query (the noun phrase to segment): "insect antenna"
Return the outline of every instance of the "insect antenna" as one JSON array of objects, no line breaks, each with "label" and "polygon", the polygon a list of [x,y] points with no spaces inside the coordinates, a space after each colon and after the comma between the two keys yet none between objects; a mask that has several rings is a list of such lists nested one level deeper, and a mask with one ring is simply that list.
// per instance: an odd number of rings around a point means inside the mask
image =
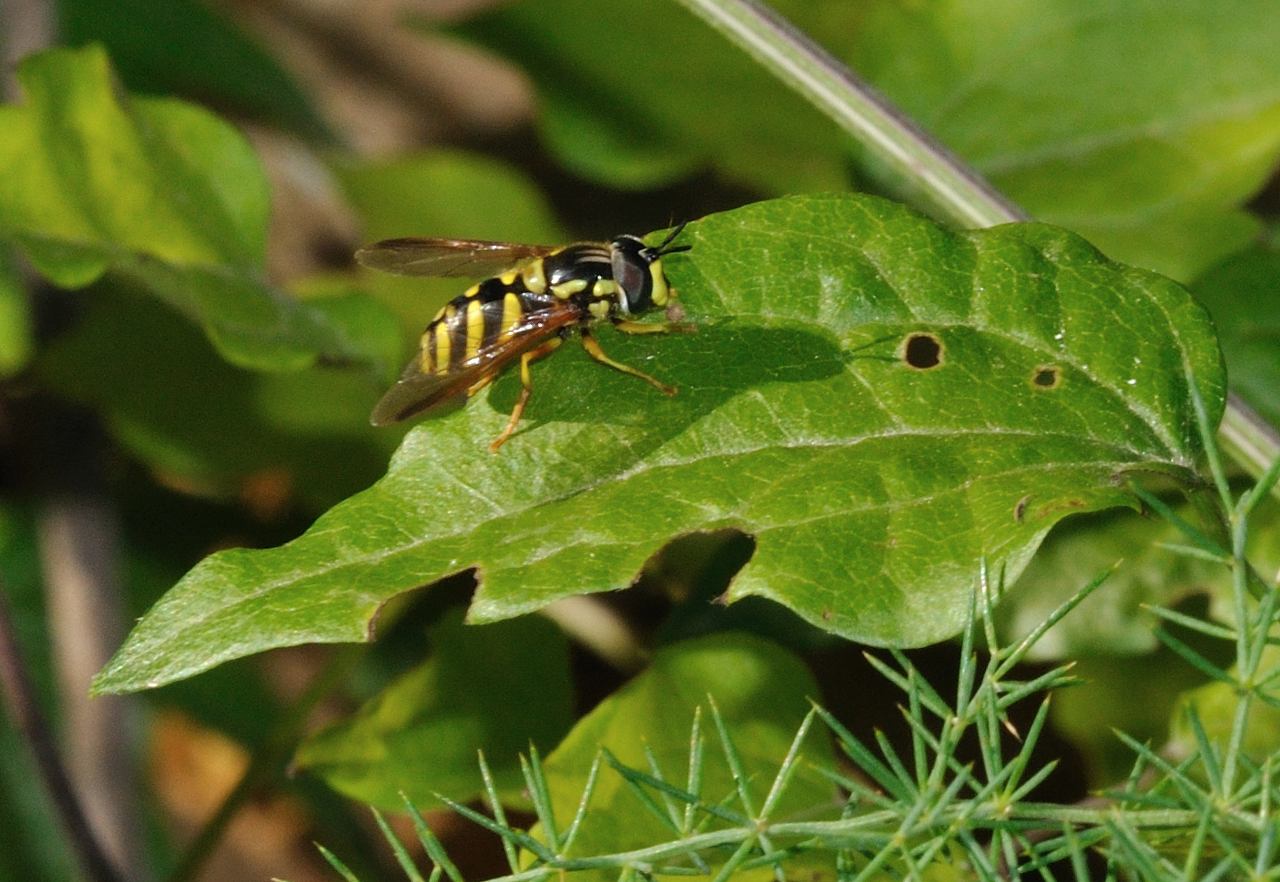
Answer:
[{"label": "insect antenna", "polygon": [[671,244],[683,231],[687,227],[688,223],[687,221],[676,226],[658,246],[652,250],[656,258],[668,254],[677,253],[691,250],[692,245],[671,246]]}]

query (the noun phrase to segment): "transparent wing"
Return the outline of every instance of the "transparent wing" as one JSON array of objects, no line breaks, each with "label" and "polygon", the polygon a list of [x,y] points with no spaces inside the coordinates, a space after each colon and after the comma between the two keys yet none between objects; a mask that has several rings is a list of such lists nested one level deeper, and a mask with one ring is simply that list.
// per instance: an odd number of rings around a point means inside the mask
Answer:
[{"label": "transparent wing", "polygon": [[459,277],[480,278],[507,269],[524,260],[549,254],[556,250],[557,246],[550,246],[476,240],[420,238],[399,238],[380,241],[357,250],[355,257],[361,265],[391,273],[413,276]]},{"label": "transparent wing", "polygon": [[480,349],[474,357],[442,374],[421,372],[421,352],[411,359],[400,378],[383,396],[375,406],[370,418],[371,423],[378,426],[391,424],[431,411],[446,411],[464,403],[470,390],[478,383],[494,376],[513,360],[579,320],[577,311],[567,306],[527,315],[505,338]]}]

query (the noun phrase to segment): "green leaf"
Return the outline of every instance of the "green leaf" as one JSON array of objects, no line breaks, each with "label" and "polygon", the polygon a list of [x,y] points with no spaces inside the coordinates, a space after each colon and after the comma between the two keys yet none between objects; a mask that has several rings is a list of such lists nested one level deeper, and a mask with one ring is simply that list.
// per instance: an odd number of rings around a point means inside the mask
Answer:
[{"label": "green leaf", "polygon": [[[1086,656],[1074,663],[1072,673],[1080,679],[1080,684],[1055,694],[1052,710],[1053,729],[1070,743],[1085,768],[1085,785],[1091,789],[1108,787],[1123,779],[1133,766],[1135,754],[1113,734],[1118,730],[1147,743],[1164,744],[1170,731],[1170,715],[1183,692],[1205,682],[1203,676],[1167,649],[1161,648],[1147,655],[1109,655],[1102,653]],[[1107,592],[1109,586],[1103,586],[1099,594]],[[1085,616],[1089,614],[1083,609],[1078,614]]]},{"label": "green leaf", "polygon": [[465,802],[479,795],[483,786],[477,768],[477,751],[483,751],[501,792],[518,792],[522,786],[518,757],[531,743],[548,750],[569,728],[572,712],[567,640],[545,619],[530,617],[478,627],[463,627],[459,611],[431,631],[432,654],[426,662],[399,678],[351,717],[308,738],[298,750],[293,765],[319,775],[334,788],[351,797],[390,810],[402,810],[401,792],[418,805],[432,804],[436,793]]},{"label": "green leaf", "polygon": [[[96,408],[117,440],[132,454],[171,477],[216,494],[239,492],[247,481],[269,476],[286,487],[314,512],[370,485],[382,472],[398,435],[374,431],[366,418],[380,391],[377,380],[364,372],[317,367],[286,373],[248,372],[225,362],[189,323],[148,299],[103,282],[85,300],[80,322],[49,344],[36,360],[35,371],[42,383],[63,397]],[[398,329],[392,321],[382,332],[366,326],[361,333],[370,342],[381,335],[390,337],[384,344],[399,349]],[[360,313],[370,305],[367,300],[320,301],[332,315],[352,306]]]},{"label": "green leaf", "polygon": [[363,354],[325,314],[299,304],[266,283],[261,272],[268,213],[268,188],[258,161],[244,139],[231,127],[199,108],[172,100],[125,97],[114,86],[107,57],[100,48],[53,50],[25,60],[17,74],[27,101],[24,106],[0,106],[0,235],[16,243],[39,271],[61,287],[82,287],[111,269],[137,282],[203,327],[225,357],[237,365],[262,369],[297,369],[318,361],[357,361]]},{"label": "green leaf", "polygon": [[1273,425],[1280,425],[1280,252],[1254,248],[1233,256],[1202,275],[1192,286],[1192,291],[1212,314],[1222,342],[1232,390],[1240,395]]},{"label": "green leaf", "polygon": [[[1186,536],[1155,514],[1140,516],[1132,512],[1113,512],[1072,521],[1052,534],[1020,578],[1016,589],[1000,603],[999,618],[1008,643],[1019,639],[1040,624],[1048,615],[1090,579],[1121,561],[1121,566],[1109,576],[1104,586],[1083,601],[1078,610],[1050,629],[1033,648],[1028,657],[1039,660],[1079,659],[1091,656],[1125,656],[1150,653],[1160,645],[1154,633],[1155,617],[1144,606],[1173,608],[1198,595],[1207,595],[1214,617],[1225,622],[1233,617],[1231,571],[1221,563],[1181,554],[1159,543],[1187,544]],[[1252,520],[1247,554],[1261,573],[1275,573],[1280,566],[1280,507],[1266,500]],[[1196,519],[1191,506],[1177,506],[1176,513],[1194,523]]]},{"label": "green leaf", "polygon": [[378,162],[343,162],[334,169],[348,199],[363,222],[366,236],[371,240],[410,235],[489,239],[533,243],[561,241],[565,234],[542,193],[530,179],[507,164],[482,155],[453,150],[439,149]]},{"label": "green leaf", "polygon": [[[700,707],[703,766],[700,797],[705,804],[719,804],[736,789],[711,719],[708,696],[713,699],[741,758],[758,809],[819,687],[800,659],[772,643],[749,635],[726,633],[675,644],[658,651],[651,666],[585,716],[544,763],[556,818],[561,832],[575,815],[592,761],[603,747],[630,768],[651,774],[646,750],[655,758],[667,783],[682,790],[687,787],[691,729],[696,709]],[[571,853],[578,856],[613,853],[672,839],[671,831],[648,813],[614,769],[600,772],[589,809]],[[805,740],[800,768],[771,817],[777,821],[821,806],[836,810],[830,783],[807,769],[832,766],[833,752],[825,730],[818,726]],[[741,812],[741,806],[732,800],[726,807]],[[650,793],[661,806],[661,793]]]},{"label": "green leaf", "polygon": [[0,378],[10,376],[22,370],[30,359],[33,349],[33,324],[27,292],[9,249],[0,245]]},{"label": "green leaf", "polygon": [[1066,226],[1088,237],[1111,256],[1188,279],[1215,260],[1245,245],[1258,225],[1240,207],[1273,173],[1280,151],[1280,21],[1270,0],[1243,0],[1226,9],[1217,0],[1181,0],[1175,3],[1112,3],[1105,0],[1003,0],[991,4],[948,0],[919,4],[880,0],[867,11],[854,64],[918,121],[1037,218]]},{"label": "green leaf", "polygon": [[161,4],[145,0],[116,0],[108,5],[95,0],[61,0],[57,5],[61,38],[70,45],[103,42],[113,59],[123,81],[131,91],[153,94],[166,93],[186,96],[256,117],[270,123],[284,125],[305,136],[330,140],[331,134],[305,94],[273,58],[209,5],[195,0],[167,0]]},{"label": "green leaf", "polygon": [[[1188,754],[1198,746],[1186,715],[1188,707],[1195,708],[1212,743],[1226,746],[1230,740],[1241,700],[1240,692],[1232,683],[1212,682],[1184,693],[1172,717],[1169,747],[1183,755]],[[1254,763],[1260,766],[1280,750],[1280,707],[1275,706],[1280,697],[1275,686],[1276,680],[1272,678],[1270,687],[1263,690],[1272,703],[1252,699],[1240,749]],[[1273,674],[1280,665],[1280,648],[1270,646],[1263,650],[1256,680],[1260,681]],[[1233,668],[1232,674],[1239,677],[1239,671]]]},{"label": "green leaf", "polygon": [[[546,145],[572,172],[619,187],[644,188],[670,182],[708,165],[728,178],[767,193],[842,188],[847,182],[842,142],[836,126],[677,3],[666,0],[615,0],[607,5],[586,0],[522,0],[468,23],[462,32],[518,64],[533,79],[542,101],[539,123]],[[839,37],[841,12],[796,0],[772,4],[802,27],[823,24],[823,32]]]},{"label": "green leaf", "polygon": [[[1224,407],[1221,360],[1206,313],[1180,287],[1162,277],[1112,264],[1073,234],[1040,224],[954,234],[894,204],[866,197],[831,195],[782,199],[707,217],[683,234],[693,251],[670,257],[668,271],[699,331],[663,337],[601,333],[609,354],[680,385],[669,400],[631,378],[595,365],[575,346],[534,370],[536,389],[521,430],[496,457],[484,449],[506,422],[519,383],[508,374],[470,408],[411,430],[383,481],[324,515],[306,535],[279,549],[226,551],[201,563],[150,612],[97,682],[100,690],[136,689],[189,675],[243,653],[296,642],[362,640],[381,604],[403,590],[476,566],[482,581],[469,614],[477,622],[515,616],[569,595],[625,587],[672,535],[733,527],[754,536],[757,551],[726,597],[772,597],[826,630],[866,642],[914,646],[954,635],[966,619],[972,582],[982,557],[1016,576],[1052,525],[1070,514],[1134,503],[1123,478],[1138,470],[1190,481],[1200,449],[1186,377],[1193,372],[1214,421]],[[926,367],[931,341],[938,343],[937,365]]]}]

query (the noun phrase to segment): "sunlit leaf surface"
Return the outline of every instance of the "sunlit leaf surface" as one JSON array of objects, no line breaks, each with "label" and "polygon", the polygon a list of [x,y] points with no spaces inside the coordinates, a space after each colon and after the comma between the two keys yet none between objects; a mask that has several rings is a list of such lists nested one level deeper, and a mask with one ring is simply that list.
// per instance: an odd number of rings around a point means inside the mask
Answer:
[{"label": "sunlit leaf surface", "polygon": [[115,84],[106,55],[98,46],[79,50],[54,49],[26,60],[17,71],[24,102],[0,109],[0,237],[15,242],[41,273],[61,287],[86,286],[110,269],[122,274],[203,327],[222,355],[237,365],[262,369],[296,369],[317,362],[369,361],[358,334],[335,317],[299,304],[266,282],[262,269],[268,211],[268,186],[256,157],[239,132],[206,111],[176,100],[124,96]]},{"label": "sunlit leaf surface", "polygon": [[699,332],[669,336],[600,334],[608,352],[680,386],[668,399],[638,381],[594,364],[573,345],[534,369],[535,393],[523,426],[498,456],[486,452],[516,398],[518,379],[508,375],[468,408],[410,431],[384,480],[328,512],[302,537],[278,549],[219,552],[199,565],[148,614],[98,681],[99,690],[134,690],[192,674],[228,658],[293,642],[363,640],[380,605],[396,593],[476,566],[480,584],[469,614],[476,622],[515,616],[567,595],[625,587],[672,535],[732,527],[754,536],[756,554],[731,586],[727,600],[755,594],[775,599],[829,631],[867,642],[913,646],[953,635],[965,619],[973,577],[982,558],[1016,576],[1051,525],[1070,514],[1132,503],[1124,478],[1137,471],[1189,480],[1200,450],[1187,380],[1194,373],[1213,420],[1222,412],[1224,378],[1211,326],[1202,308],[1170,280],[1108,262],[1077,236],[1039,224],[955,234],[882,199],[832,195],[788,198],[707,217],[683,234],[692,251],[669,258],[669,271]]}]

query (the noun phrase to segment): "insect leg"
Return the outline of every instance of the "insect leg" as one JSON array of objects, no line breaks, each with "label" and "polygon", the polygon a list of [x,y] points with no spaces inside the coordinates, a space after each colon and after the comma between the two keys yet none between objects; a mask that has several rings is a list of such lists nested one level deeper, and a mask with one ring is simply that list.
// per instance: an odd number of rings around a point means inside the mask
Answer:
[{"label": "insect leg", "polygon": [[677,390],[673,387],[663,383],[655,378],[636,369],[613,360],[604,353],[599,344],[588,328],[584,327],[581,332],[581,338],[584,348],[590,357],[600,363],[643,380],[649,383],[659,390],[668,395],[675,395]]},{"label": "insect leg", "polygon": [[473,397],[493,382],[496,376],[496,373],[481,379],[466,390],[466,397],[469,398]]},{"label": "insect leg", "polygon": [[658,323],[646,322],[637,322],[624,319],[613,319],[613,326],[624,333],[641,335],[664,333],[691,333],[696,331],[696,325],[680,322],[662,322]]},{"label": "insect leg", "polygon": [[556,337],[521,355],[520,370],[522,389],[505,428],[488,448],[495,454],[514,432],[521,418],[531,394],[532,386],[530,367],[531,363],[549,354],[563,342],[563,338]]}]

